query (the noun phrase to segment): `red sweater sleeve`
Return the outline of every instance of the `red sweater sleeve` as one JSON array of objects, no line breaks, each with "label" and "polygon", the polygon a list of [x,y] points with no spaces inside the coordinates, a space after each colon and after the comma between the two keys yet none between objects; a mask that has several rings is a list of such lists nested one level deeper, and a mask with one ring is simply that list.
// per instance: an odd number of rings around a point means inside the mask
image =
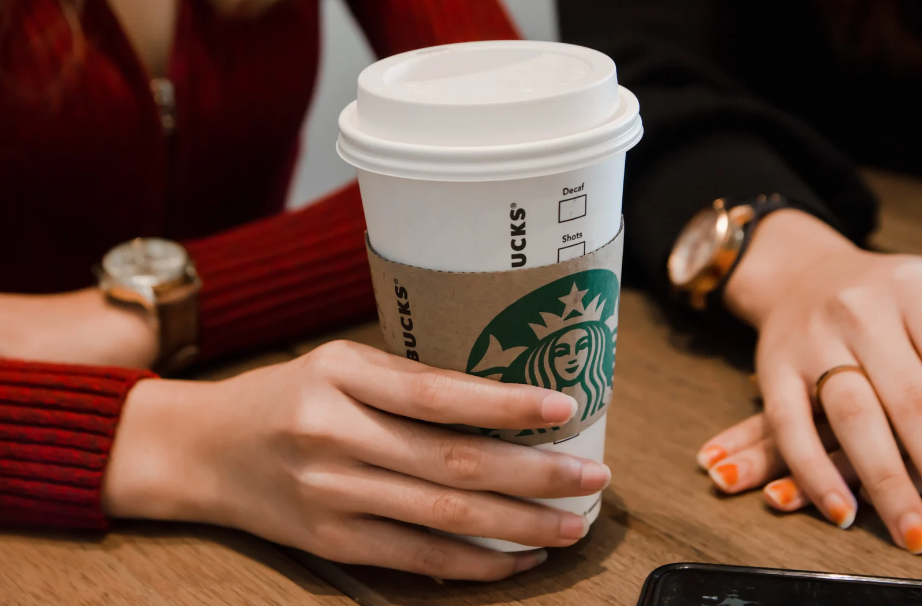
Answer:
[{"label": "red sweater sleeve", "polygon": [[359,319],[375,317],[375,305],[364,240],[365,222],[357,184],[351,184],[303,209],[258,221],[212,237],[186,243],[203,283],[200,299],[200,342],[203,359],[264,344],[282,341],[296,335]]},{"label": "red sweater sleeve", "polygon": [[[357,185],[353,183],[306,208],[260,221],[208,238],[186,243],[202,278],[200,340],[205,358],[283,339],[315,329],[374,315],[375,305],[364,244],[364,217]],[[156,375],[142,371],[28,363],[0,360],[0,525],[30,525],[98,529],[107,526],[100,504],[103,474],[124,400],[136,381]],[[474,40],[518,38],[518,34],[497,0],[349,0],[352,8],[378,54],[383,56],[426,46]]]},{"label": "red sweater sleeve", "polygon": [[157,376],[150,372],[124,369],[74,366],[0,360],[0,526],[39,526],[90,529],[103,529],[107,525],[100,506],[103,474],[123,403],[129,391],[138,380]]},{"label": "red sweater sleeve", "polygon": [[461,42],[485,40],[518,39],[520,35],[499,0],[348,0],[350,7],[363,29],[370,43],[378,56],[383,57],[424,47]]},{"label": "red sweater sleeve", "polygon": [[[364,217],[357,183],[353,183],[306,208],[247,225],[219,235],[186,244],[203,280],[200,309],[202,357],[206,358],[280,340],[336,324],[374,316],[375,306],[364,242]],[[518,38],[518,34],[498,0],[350,0],[350,5],[378,54],[382,56],[422,47],[462,41]]]}]

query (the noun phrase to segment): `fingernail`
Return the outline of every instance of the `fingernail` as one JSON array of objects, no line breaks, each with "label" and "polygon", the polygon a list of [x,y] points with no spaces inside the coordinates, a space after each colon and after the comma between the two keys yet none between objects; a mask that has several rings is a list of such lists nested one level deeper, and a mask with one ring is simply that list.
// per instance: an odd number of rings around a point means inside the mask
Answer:
[{"label": "fingernail", "polygon": [[711,478],[719,487],[725,491],[729,491],[739,480],[740,475],[738,465],[734,463],[725,463],[718,466],[710,470],[709,474]]},{"label": "fingernail", "polygon": [[776,506],[780,508],[786,507],[802,494],[796,484],[790,478],[785,478],[769,483],[763,490],[765,496]]},{"label": "fingernail", "polygon": [[581,490],[590,491],[600,491],[605,489],[610,483],[612,477],[611,470],[605,465],[589,461],[585,461],[582,466],[580,481],[580,486]]},{"label": "fingernail", "polygon": [[709,470],[717,463],[724,459],[728,456],[727,452],[721,447],[717,445],[712,445],[704,448],[697,454],[697,462],[704,470]]},{"label": "fingernail", "polygon": [[584,517],[573,514],[564,514],[561,518],[559,530],[559,536],[564,539],[571,540],[584,538],[588,534],[589,526],[588,520]]},{"label": "fingernail", "polygon": [[845,529],[849,528],[855,520],[856,510],[855,506],[848,504],[839,493],[830,493],[823,498],[823,508],[830,520],[840,528]]},{"label": "fingernail", "polygon": [[545,397],[542,403],[541,408],[542,418],[549,423],[562,423],[571,419],[578,412],[578,404],[574,398],[563,393],[555,392]]},{"label": "fingernail", "polygon": [[548,557],[548,552],[542,549],[519,555],[516,559],[514,569],[514,573],[519,573],[536,567],[547,561]]},{"label": "fingernail", "polygon": [[918,554],[922,553],[922,516],[914,512],[908,512],[902,517],[899,523],[899,529],[904,541],[905,548],[910,552],[914,554]]}]

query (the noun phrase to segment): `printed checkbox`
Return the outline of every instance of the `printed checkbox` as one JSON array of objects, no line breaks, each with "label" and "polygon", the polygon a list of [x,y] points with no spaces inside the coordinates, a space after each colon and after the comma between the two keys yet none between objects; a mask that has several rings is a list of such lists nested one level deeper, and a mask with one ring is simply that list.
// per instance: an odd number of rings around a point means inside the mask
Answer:
[{"label": "printed checkbox", "polygon": [[587,195],[585,195],[560,201],[559,204],[559,223],[570,221],[586,216],[587,202]]},{"label": "printed checkbox", "polygon": [[558,248],[558,263],[566,261],[585,255],[585,249],[586,243],[583,241],[564,247]]}]

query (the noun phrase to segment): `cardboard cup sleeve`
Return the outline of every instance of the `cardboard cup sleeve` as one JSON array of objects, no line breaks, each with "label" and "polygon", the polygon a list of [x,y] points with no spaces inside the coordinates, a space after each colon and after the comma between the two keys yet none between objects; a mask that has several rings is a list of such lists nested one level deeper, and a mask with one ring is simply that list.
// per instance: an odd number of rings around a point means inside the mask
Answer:
[{"label": "cardboard cup sleeve", "polygon": [[580,410],[569,422],[554,428],[508,430],[454,426],[458,429],[519,444],[535,445],[559,442],[575,436],[602,418],[610,403],[616,351],[624,234],[623,217],[620,230],[612,241],[588,254],[554,265],[495,272],[446,272],[429,270],[388,261],[377,254],[366,239],[380,323],[388,351],[439,368],[454,370],[507,383],[523,383],[556,390],[575,397]]}]

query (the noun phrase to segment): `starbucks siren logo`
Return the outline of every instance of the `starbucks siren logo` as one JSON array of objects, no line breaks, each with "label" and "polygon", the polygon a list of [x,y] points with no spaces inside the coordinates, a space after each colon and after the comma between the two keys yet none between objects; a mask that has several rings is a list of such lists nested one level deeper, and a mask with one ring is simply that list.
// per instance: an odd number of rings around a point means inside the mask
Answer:
[{"label": "starbucks siren logo", "polygon": [[[594,422],[610,401],[617,335],[617,308],[619,293],[618,279],[614,272],[604,269],[593,269],[574,274],[547,284],[524,296],[497,315],[487,326],[475,342],[469,357],[467,367],[468,373],[509,383],[523,383],[560,391],[575,398],[580,407],[577,416],[564,426],[574,435]],[[506,439],[550,434],[545,440],[533,438],[527,441],[536,443],[569,437],[560,434],[561,426],[549,430],[541,429],[513,431],[481,429],[481,434]]]}]

